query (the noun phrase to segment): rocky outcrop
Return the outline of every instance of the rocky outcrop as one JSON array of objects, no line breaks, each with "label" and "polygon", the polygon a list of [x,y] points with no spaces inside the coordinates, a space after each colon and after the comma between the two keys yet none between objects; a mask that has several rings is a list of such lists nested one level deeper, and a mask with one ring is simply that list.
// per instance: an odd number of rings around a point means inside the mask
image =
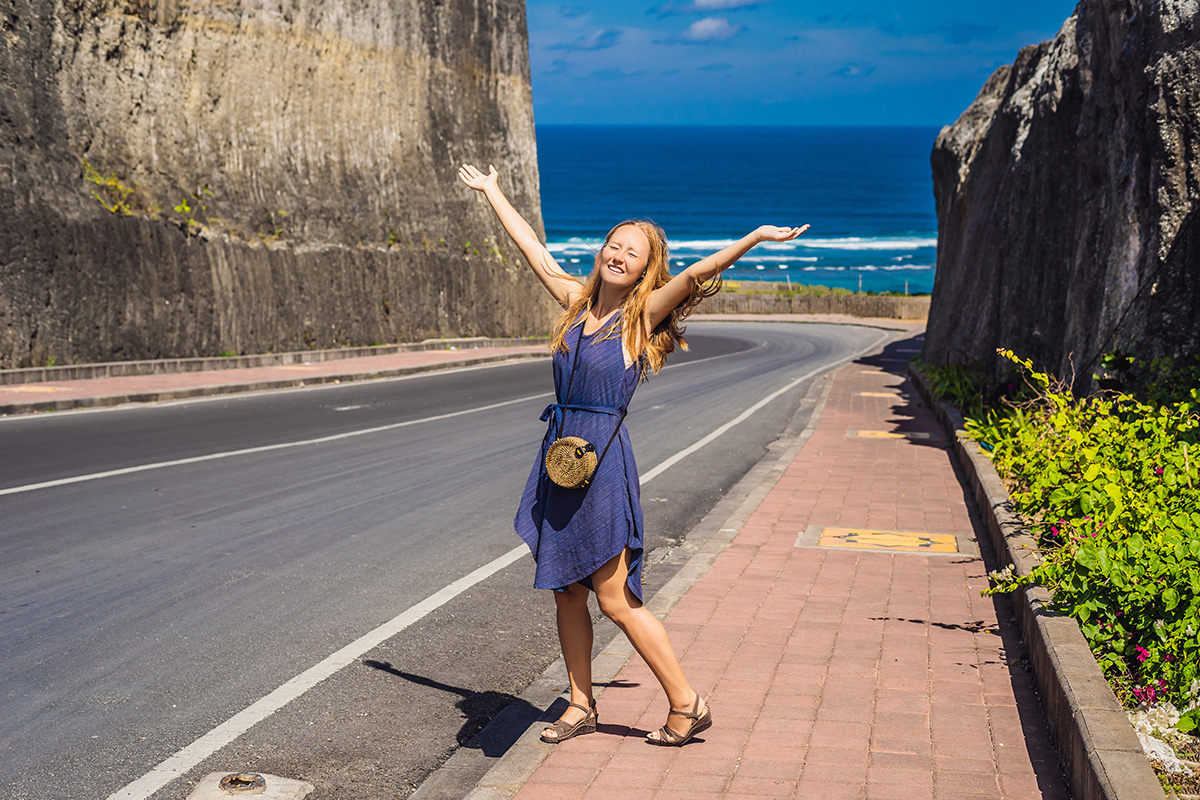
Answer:
[{"label": "rocky outcrop", "polygon": [[1200,353],[1200,3],[1195,0],[1082,0],[1053,41],[1023,49],[1013,65],[999,68],[961,118],[938,136],[932,158],[939,229],[937,270],[924,355],[929,364],[991,358],[996,347],[1010,348],[1063,375],[1075,373],[1085,389],[1102,353],[1121,348],[1149,356]]},{"label": "rocky outcrop", "polygon": [[9,0],[0,23],[0,366],[286,350],[457,335],[523,335],[545,333],[551,309],[480,197],[456,183],[456,166],[464,160],[497,164],[513,203],[541,229],[524,4],[514,0]]}]

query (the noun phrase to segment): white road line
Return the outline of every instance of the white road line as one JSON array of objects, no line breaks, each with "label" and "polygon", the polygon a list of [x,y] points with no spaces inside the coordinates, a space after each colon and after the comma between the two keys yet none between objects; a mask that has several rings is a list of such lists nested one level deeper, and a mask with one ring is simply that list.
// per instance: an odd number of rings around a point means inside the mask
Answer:
[{"label": "white road line", "polygon": [[314,445],[397,429],[414,425],[451,418],[477,412],[491,410],[514,404],[525,403],[550,396],[549,391],[537,394],[463,410],[412,420],[293,442],[274,444],[122,468],[32,484],[0,489],[0,496],[23,493],[37,490],[147,471],[253,454]]},{"label": "white road line", "polygon": [[447,586],[380,626],[355,640],[289,681],[166,759],[145,775],[109,796],[109,800],[128,800],[147,798],[167,784],[180,776],[310,689],[470,588],[526,555],[530,550],[523,544]]},{"label": "white road line", "polygon": [[[475,585],[523,557],[529,550],[522,544],[447,586],[332,654],[169,757],[138,779],[109,796],[108,800],[144,800],[203,761],[305,692]],[[673,465],[729,430],[771,401],[820,372],[832,369],[868,351],[887,338],[886,334],[870,346],[833,364],[813,370],[785,385],[697,442],[671,456],[642,476],[639,482],[644,485]],[[460,412],[370,430],[377,431],[468,413]],[[369,432],[361,431],[308,441],[312,443]],[[477,409],[492,408],[533,399],[528,397]]]}]

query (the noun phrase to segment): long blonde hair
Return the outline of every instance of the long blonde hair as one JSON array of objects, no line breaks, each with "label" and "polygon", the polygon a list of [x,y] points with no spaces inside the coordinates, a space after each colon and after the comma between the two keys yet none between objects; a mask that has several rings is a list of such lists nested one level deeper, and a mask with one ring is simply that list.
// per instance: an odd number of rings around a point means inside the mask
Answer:
[{"label": "long blonde hair", "polygon": [[[669,251],[665,233],[660,226],[648,220],[630,219],[613,226],[605,238],[605,245],[617,230],[626,226],[635,227],[645,235],[650,245],[646,268],[642,276],[626,295],[620,305],[623,324],[622,343],[634,359],[643,363],[642,378],[658,372],[677,343],[686,351],[685,328],[680,324],[704,298],[717,293],[721,287],[720,275],[702,284],[694,282],[689,296],[647,335],[645,320],[648,302],[652,292],[668,283],[672,277],[669,271]],[[602,282],[600,270],[603,257],[603,246],[595,257],[593,271],[584,284],[584,289],[557,320],[552,332],[551,351],[567,351],[566,334],[578,324],[583,325],[583,315],[599,297]],[[606,339],[616,335],[616,326],[606,326],[599,338]]]}]

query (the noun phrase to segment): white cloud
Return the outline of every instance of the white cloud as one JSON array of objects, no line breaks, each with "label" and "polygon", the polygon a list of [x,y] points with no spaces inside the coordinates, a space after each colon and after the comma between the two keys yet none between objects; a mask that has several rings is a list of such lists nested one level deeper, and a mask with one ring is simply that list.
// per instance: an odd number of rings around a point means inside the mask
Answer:
[{"label": "white cloud", "polygon": [[692,7],[698,11],[709,11],[744,8],[762,4],[763,0],[694,0]]},{"label": "white cloud", "polygon": [[570,42],[557,43],[549,45],[545,49],[573,52],[602,50],[614,47],[621,41],[622,30],[613,28],[599,30],[588,36],[581,36]]},{"label": "white cloud", "polygon": [[875,72],[877,68],[874,64],[850,63],[830,73],[832,76],[846,78],[864,78],[869,76]]},{"label": "white cloud", "polygon": [[691,24],[679,38],[680,42],[697,44],[722,42],[730,40],[745,29],[741,26],[732,25],[726,18],[707,17]]},{"label": "white cloud", "polygon": [[762,5],[770,0],[695,0],[691,2],[681,3],[672,1],[653,8],[647,13],[657,15],[661,18],[674,15],[689,14],[701,14],[715,11],[753,8]]}]

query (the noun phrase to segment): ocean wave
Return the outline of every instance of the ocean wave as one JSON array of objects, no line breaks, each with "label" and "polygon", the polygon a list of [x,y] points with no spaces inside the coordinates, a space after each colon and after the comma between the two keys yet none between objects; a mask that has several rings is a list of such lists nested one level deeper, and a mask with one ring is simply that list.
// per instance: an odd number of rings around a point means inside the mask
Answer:
[{"label": "ocean wave", "polygon": [[814,256],[772,255],[756,253],[753,251],[742,259],[744,261],[770,263],[814,262],[820,261],[820,257]]},{"label": "ocean wave", "polygon": [[[776,253],[806,249],[858,251],[911,250],[936,247],[937,237],[902,236],[813,238],[803,237],[787,242],[764,242],[758,246],[758,250]],[[594,255],[602,243],[601,239],[588,239],[573,237],[565,241],[548,242],[547,247],[552,254],[565,253]],[[686,251],[715,252],[734,243],[734,239],[696,239],[690,240],[667,241],[669,247],[673,252]],[[768,260],[764,255],[760,260]]]},{"label": "ocean wave", "polygon": [[818,249],[845,250],[905,250],[932,247],[936,247],[938,239],[923,237],[852,237],[821,239],[806,239],[802,237],[794,242],[797,246]]},{"label": "ocean wave", "polygon": [[[894,265],[852,265],[848,266],[842,265],[805,266],[799,269],[806,272],[825,272],[858,271],[865,272],[888,271],[909,271],[914,272],[934,270],[934,265],[930,264]],[[746,270],[750,267],[744,264],[733,266],[732,270]],[[780,265],[780,269],[787,269],[786,265]]]}]

